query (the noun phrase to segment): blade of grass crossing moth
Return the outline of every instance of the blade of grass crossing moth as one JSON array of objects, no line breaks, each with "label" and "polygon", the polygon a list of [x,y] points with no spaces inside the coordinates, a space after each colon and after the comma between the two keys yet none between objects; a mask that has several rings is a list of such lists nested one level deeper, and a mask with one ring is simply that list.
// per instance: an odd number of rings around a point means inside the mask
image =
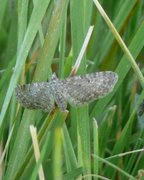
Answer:
[{"label": "blade of grass crossing moth", "polygon": [[[93,30],[93,26],[89,26],[91,27],[89,28],[86,36],[81,49],[76,61],[71,71],[71,72],[70,76],[71,75],[77,74],[76,73],[78,70],[81,63],[82,59],[83,56],[87,46]],[[82,130],[80,135],[78,131],[78,145],[79,143],[78,148],[79,146],[78,150],[79,164],[79,165],[83,165],[84,162],[85,164],[85,170],[87,165],[87,170],[88,168],[87,164],[86,166],[87,160],[83,158],[82,160],[82,154],[82,153],[87,151],[87,154],[89,151],[89,153],[91,152],[87,149],[91,146],[86,146],[86,143],[81,144],[81,141],[84,142],[83,139],[84,139],[82,133],[83,135]],[[88,142],[90,138],[89,137],[89,133],[86,133],[88,134],[84,133],[86,134],[87,138],[88,141],[86,142]],[[89,127],[88,129],[84,129],[86,130],[83,129],[85,132],[89,132]],[[84,155],[83,155],[84,158],[86,156]],[[72,115],[71,117],[74,115],[70,114]],[[78,122],[80,121],[78,120],[77,120]],[[84,117],[86,117],[85,115]],[[86,125],[85,127],[87,127]],[[87,120],[86,121],[87,123]],[[79,138],[80,137],[82,138]]]},{"label": "blade of grass crossing moth", "polygon": [[[70,1],[70,7],[71,27],[72,37],[73,57],[73,64],[75,64],[75,62],[78,56],[84,40],[89,27],[91,22],[90,21],[91,16],[92,12],[92,1],[87,0],[85,1]],[[91,170],[91,166],[90,147],[90,135],[88,109],[87,105],[86,107],[80,108],[72,108],[73,110],[72,112],[76,114],[76,122],[75,119],[72,119],[72,130],[74,134],[79,134],[80,139],[80,143],[78,145],[78,152],[82,153],[78,153],[78,157],[79,165],[82,165],[84,174],[90,174]],[[86,70],[86,60],[85,55],[82,60],[79,68],[78,73],[82,74],[87,71]],[[92,179],[88,177],[87,177],[87,179]],[[77,135],[77,139],[79,139],[78,137]]]}]

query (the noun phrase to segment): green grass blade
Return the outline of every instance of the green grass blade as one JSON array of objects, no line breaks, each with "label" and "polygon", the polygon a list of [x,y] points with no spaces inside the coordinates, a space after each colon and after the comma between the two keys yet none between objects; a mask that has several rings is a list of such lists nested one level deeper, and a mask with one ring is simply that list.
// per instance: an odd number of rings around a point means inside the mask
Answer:
[{"label": "green grass blade", "polygon": [[[20,50],[17,57],[17,63],[15,67],[14,72],[11,78],[11,80],[9,86],[2,109],[0,119],[0,128],[3,122],[4,117],[8,107],[12,94],[15,87],[23,66],[26,60],[26,58],[31,47],[33,41],[35,37],[42,19],[46,10],[47,7],[49,3],[49,0],[46,0],[41,2],[39,0],[33,11],[31,17],[27,30],[25,35],[24,40],[20,48]],[[34,20],[37,19],[37,21]],[[36,13],[39,12],[41,13]]]},{"label": "green grass blade", "polygon": [[[93,120],[93,132],[94,146],[94,155],[98,156],[99,154],[99,141],[98,138],[99,140],[98,133],[98,126],[96,120]],[[94,160],[94,166],[93,171],[94,175],[98,175],[99,173],[99,163],[97,159],[95,157]],[[95,180],[97,180],[96,176],[94,179]]]},{"label": "green grass blade", "polygon": [[[117,84],[115,88],[111,94],[105,98],[102,98],[104,99],[98,101],[98,102],[95,106],[93,110],[92,109],[91,117],[95,117],[96,115],[96,117],[102,113],[105,107],[111,99],[118,88],[123,81],[125,77],[129,71],[131,67],[128,61],[127,60],[126,56],[124,55],[116,69],[116,71],[118,74],[119,75],[119,79]],[[140,38],[143,36],[144,36],[144,30],[143,32],[144,27],[144,23],[142,23],[138,30],[129,46],[130,51],[134,53],[133,54],[134,58],[136,58],[142,49],[144,45],[144,41]]]},{"label": "green grass blade", "polygon": [[62,166],[62,153],[61,155],[62,149],[62,138],[61,129],[59,128],[60,129],[56,129],[54,135],[54,142],[53,146],[54,145],[53,160],[53,179],[57,179],[61,180],[63,179]]},{"label": "green grass blade", "polygon": [[0,10],[0,30],[2,27],[2,22],[4,19],[4,14],[6,10],[7,4],[7,2],[9,1],[5,0],[6,1],[0,0],[0,5],[1,3]]},{"label": "green grass blade", "polygon": [[[20,126],[16,141],[14,147],[9,164],[11,164],[11,162],[15,162],[15,166],[14,164],[12,168],[10,165],[7,171],[8,179],[15,171],[16,173],[16,168],[19,163],[22,163],[22,158],[23,160],[28,147],[28,145],[30,138],[28,134],[28,129],[29,125],[34,123],[34,119],[35,115],[37,115],[32,111],[25,111],[23,116],[21,126]],[[46,79],[48,73],[47,66],[43,66],[47,68],[45,68],[38,69],[41,67],[41,63],[47,62],[48,64],[52,61],[48,61],[47,58],[47,52],[45,55],[45,48],[49,46],[47,45],[53,45],[47,49],[56,49],[58,37],[57,32],[59,29],[59,23],[55,24],[55,29],[58,29],[55,31],[53,31],[53,36],[47,36],[45,41],[45,45],[43,47],[42,52],[41,50],[40,60],[37,66],[37,69],[35,73],[34,80],[38,79],[37,78],[42,80],[42,78]],[[60,12],[65,8],[63,8],[59,5],[61,5],[66,8],[65,9],[66,12],[67,2],[62,1],[63,3],[58,2],[56,9],[59,7],[61,10],[57,16],[56,16],[58,19],[58,21],[60,17],[58,17],[64,14]],[[15,155],[15,151],[20,152],[19,155],[21,156],[17,156],[17,160],[16,160]],[[50,56],[54,55],[54,53],[52,50]],[[20,141],[23,145],[23,146],[19,146]],[[58,11],[54,11],[57,13],[58,13]],[[38,24],[37,28],[37,30],[39,26]],[[20,135],[23,133],[23,136]],[[24,146],[25,148],[21,148]],[[55,37],[55,41],[54,39]],[[32,116],[33,118],[31,118]],[[13,160],[14,158],[15,160]],[[21,162],[20,160],[21,158]],[[53,15],[54,17],[54,14]],[[61,24],[61,21],[60,22]]]},{"label": "green grass blade", "polygon": [[[73,65],[76,60],[80,51],[81,48],[87,32],[90,25],[90,20],[92,12],[92,2],[86,1],[76,1],[72,0],[74,1],[70,1],[70,6],[71,26],[72,37],[73,57]],[[77,137],[80,141],[78,145],[78,159],[79,165],[82,165],[84,174],[89,174],[91,171],[91,166],[90,147],[90,139],[89,124],[88,109],[87,107],[83,107],[73,111],[76,115],[77,122],[76,123],[73,119],[73,124],[77,123],[78,133]],[[86,72],[86,59],[87,58],[83,57],[78,73],[81,73]],[[77,125],[73,125],[74,128]],[[88,177],[87,179],[92,179]],[[77,129],[73,130],[76,131],[76,130]]]}]

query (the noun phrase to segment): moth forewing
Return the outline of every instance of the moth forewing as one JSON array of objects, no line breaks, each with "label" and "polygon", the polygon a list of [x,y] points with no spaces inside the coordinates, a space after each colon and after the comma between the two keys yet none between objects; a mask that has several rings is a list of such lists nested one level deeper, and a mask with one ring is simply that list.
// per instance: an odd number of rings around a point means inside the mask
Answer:
[{"label": "moth forewing", "polygon": [[55,102],[62,111],[66,110],[67,104],[67,102],[75,106],[83,105],[105,96],[112,91],[112,90],[118,79],[118,75],[115,73],[110,71],[106,71],[104,72],[100,72],[89,74],[82,75],[78,76],[69,77],[63,80],[59,80],[56,76],[55,74],[54,74],[49,82],[34,83],[25,85],[18,86],[16,89],[16,95],[17,99],[21,104],[23,106],[30,109],[34,109],[38,108],[43,110],[44,111],[50,111],[54,108],[54,104]]},{"label": "moth forewing", "polygon": [[18,85],[16,89],[16,97],[17,99],[23,107],[25,107],[29,109],[41,109],[46,112],[52,110],[54,106],[54,99],[52,95],[51,96],[51,91],[49,87],[49,83],[43,82],[45,83],[42,82],[38,83],[34,83],[23,85]]},{"label": "moth forewing", "polygon": [[86,104],[95,100],[101,98],[105,96],[111,92],[118,79],[118,77],[116,73],[110,71],[106,71],[104,72],[100,72],[89,74],[78,76],[71,77],[64,80],[63,81],[64,91],[63,93],[65,97],[69,103],[75,106],[79,106],[85,104]]}]

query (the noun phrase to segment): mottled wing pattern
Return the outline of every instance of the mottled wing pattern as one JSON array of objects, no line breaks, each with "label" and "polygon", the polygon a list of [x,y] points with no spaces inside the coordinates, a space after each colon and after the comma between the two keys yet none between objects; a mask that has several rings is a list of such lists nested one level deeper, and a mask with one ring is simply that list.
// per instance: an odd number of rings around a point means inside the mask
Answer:
[{"label": "mottled wing pattern", "polygon": [[106,71],[104,72],[100,72],[89,74],[71,77],[62,80],[63,86],[63,94],[67,101],[71,104],[77,106],[83,105],[105,96],[112,91],[112,90],[118,79],[118,77],[116,73],[110,71]]},{"label": "mottled wing pattern", "polygon": [[43,110],[44,111],[49,111],[53,109],[54,105],[54,98],[53,98],[49,84],[50,83],[34,83],[23,85],[21,85],[17,86],[16,91],[16,97],[17,99],[20,103],[23,106],[30,109],[36,109],[38,108]]},{"label": "mottled wing pattern", "polygon": [[59,80],[54,73],[53,75],[49,82],[34,83],[30,84],[17,86],[16,91],[16,95],[17,99],[21,104],[23,106],[30,109],[34,109],[38,108],[43,110],[44,111],[50,111],[54,108],[55,102],[62,111],[66,110],[67,105],[67,101],[68,102],[73,105],[77,106],[85,104],[105,96],[106,95],[110,92],[111,92],[118,78],[117,74],[109,71],[105,71],[107,72],[98,72],[96,73],[70,77],[63,80]]}]

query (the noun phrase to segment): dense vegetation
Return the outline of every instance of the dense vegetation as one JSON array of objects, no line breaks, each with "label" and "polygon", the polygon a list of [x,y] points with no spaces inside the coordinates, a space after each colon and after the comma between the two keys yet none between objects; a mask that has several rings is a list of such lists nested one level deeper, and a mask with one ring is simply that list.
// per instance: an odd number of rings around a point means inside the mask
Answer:
[{"label": "dense vegetation", "polygon": [[[0,0],[0,15],[0,124],[0,149],[1,147],[0,174],[5,180],[14,179],[35,179],[39,177],[41,179],[79,179],[102,179],[106,178],[113,179],[141,179],[144,172],[144,158],[143,154],[144,134],[144,102],[143,104],[144,94],[143,62],[144,56],[144,0],[112,0],[105,1],[101,0],[100,3],[103,9],[99,5],[97,0],[85,0],[81,1],[67,0],[32,0],[4,1]],[[33,82],[45,82],[50,79],[51,75],[55,72],[60,79],[67,78],[71,73],[82,74],[109,70],[118,73],[119,79],[114,89],[108,96],[81,107],[73,107],[68,105],[68,111],[62,112],[56,106],[51,113],[46,113],[38,109],[34,110],[30,110],[22,107],[16,100],[15,93],[15,88],[17,84],[25,84]],[[80,64],[76,63],[82,47],[84,53],[83,57],[79,59]],[[87,48],[83,47],[84,41],[88,44]],[[90,39],[86,40],[88,31]],[[105,10],[106,14],[102,11]]]}]

